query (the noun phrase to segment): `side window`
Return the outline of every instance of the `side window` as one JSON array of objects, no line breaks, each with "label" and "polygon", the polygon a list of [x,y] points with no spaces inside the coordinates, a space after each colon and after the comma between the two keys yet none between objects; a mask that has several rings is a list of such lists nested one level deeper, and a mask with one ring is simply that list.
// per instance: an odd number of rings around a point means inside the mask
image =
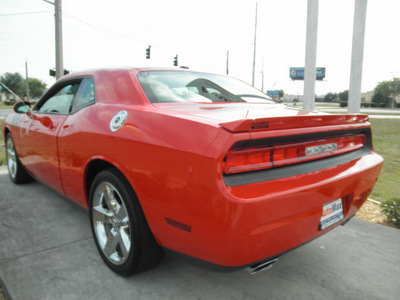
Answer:
[{"label": "side window", "polygon": [[65,114],[69,114],[71,108],[72,102],[78,90],[80,83],[73,83],[66,86],[61,89],[53,96],[46,101],[38,110],[39,112],[46,113]]},{"label": "side window", "polygon": [[85,78],[81,83],[80,87],[76,96],[73,103],[72,111],[76,111],[83,107],[84,107],[95,102],[95,91],[94,82],[92,78]]}]

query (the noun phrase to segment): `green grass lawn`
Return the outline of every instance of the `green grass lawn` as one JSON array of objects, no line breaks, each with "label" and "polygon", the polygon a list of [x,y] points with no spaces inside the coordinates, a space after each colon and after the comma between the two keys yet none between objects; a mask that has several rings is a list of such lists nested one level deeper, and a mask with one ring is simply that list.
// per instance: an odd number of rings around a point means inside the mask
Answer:
[{"label": "green grass lawn", "polygon": [[[372,119],[370,120],[372,127],[374,148],[376,152],[383,156],[385,160],[381,174],[377,183],[370,197],[376,200],[381,201],[388,200],[395,197],[399,197],[400,193],[400,154],[400,119]],[[0,147],[0,165],[5,165],[5,147]],[[0,146],[4,143],[2,134],[0,136]],[[0,119],[0,128],[3,121]]]},{"label": "green grass lawn", "polygon": [[374,149],[385,159],[381,173],[377,183],[370,197],[373,199],[380,201],[388,200],[400,196],[400,154],[400,119],[372,119],[370,120],[372,128]]},{"label": "green grass lawn", "polygon": [[11,105],[0,104],[0,109],[11,109],[14,107]]}]

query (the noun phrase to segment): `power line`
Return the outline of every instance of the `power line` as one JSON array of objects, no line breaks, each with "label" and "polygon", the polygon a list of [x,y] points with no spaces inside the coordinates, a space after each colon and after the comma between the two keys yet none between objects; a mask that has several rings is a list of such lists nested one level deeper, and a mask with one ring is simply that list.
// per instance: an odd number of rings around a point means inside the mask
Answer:
[{"label": "power line", "polygon": [[48,13],[51,11],[38,11],[34,12],[28,12],[12,13],[0,14],[0,18],[2,16],[11,16],[26,15],[39,14],[44,13]]},{"label": "power line", "polygon": [[64,10],[63,13],[65,16],[75,20],[88,26],[100,31],[103,34],[111,36],[115,38],[122,38],[133,41],[141,43],[145,43],[142,41],[134,38],[114,31],[101,26],[95,25],[84,20]]},{"label": "power line", "polygon": [[[67,17],[83,24],[99,31],[104,35],[106,35],[124,42],[130,41],[136,43],[137,46],[143,46],[147,44],[144,40],[136,38],[132,36],[111,30],[107,28],[91,23],[80,18],[70,12],[63,10],[63,15]],[[162,50],[171,54],[176,51],[171,48],[165,47],[153,42],[152,43],[152,48],[156,48]],[[191,60],[199,63],[203,63],[205,61],[193,56],[189,55],[185,55],[185,57],[190,57]]]},{"label": "power line", "polygon": [[[68,18],[72,19],[94,29],[100,31],[103,35],[107,35],[109,36],[125,42],[128,41],[136,43],[138,46],[143,45],[147,43],[143,39],[137,38],[131,35],[121,33],[99,25],[91,23],[78,17],[70,12],[63,10],[63,15]],[[44,13],[50,13],[53,11],[33,11],[31,12],[20,12],[14,13],[0,14],[0,16],[7,16],[28,15]],[[168,47],[163,46],[152,43],[152,45],[155,44],[155,47],[161,50],[172,53],[176,51]],[[205,61],[190,55],[186,55],[186,57],[190,57],[191,60],[199,63]],[[54,5],[51,1],[42,0],[47,3]],[[14,43],[18,43],[18,41],[14,41]]]}]

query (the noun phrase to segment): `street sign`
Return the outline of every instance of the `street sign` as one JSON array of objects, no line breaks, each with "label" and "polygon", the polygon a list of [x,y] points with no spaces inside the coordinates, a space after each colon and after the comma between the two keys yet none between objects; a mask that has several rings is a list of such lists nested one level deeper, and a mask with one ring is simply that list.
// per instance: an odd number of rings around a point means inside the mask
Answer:
[{"label": "street sign", "polygon": [[[293,80],[304,80],[304,67],[290,67],[290,78]],[[324,67],[322,68],[316,68],[316,80],[323,80],[325,77],[326,68]]]},{"label": "street sign", "polygon": [[268,90],[267,93],[267,95],[279,95],[279,90]]}]

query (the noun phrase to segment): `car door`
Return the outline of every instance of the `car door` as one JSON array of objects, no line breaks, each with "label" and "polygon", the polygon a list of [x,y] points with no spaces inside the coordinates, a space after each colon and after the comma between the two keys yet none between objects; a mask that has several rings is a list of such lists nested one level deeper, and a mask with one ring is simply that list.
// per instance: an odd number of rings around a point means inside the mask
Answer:
[{"label": "car door", "polygon": [[70,113],[73,100],[79,88],[81,80],[71,80],[62,82],[49,91],[46,95],[35,107],[30,116],[30,120],[26,127],[22,143],[21,161],[30,173],[43,182],[61,193],[64,193],[61,181],[59,166],[58,146],[57,142],[58,138],[58,134],[64,122]]},{"label": "car door", "polygon": [[65,195],[70,199],[82,206],[86,206],[86,192],[84,182],[85,166],[88,160],[93,154],[93,150],[97,143],[96,130],[96,125],[92,122],[99,118],[93,104],[95,104],[95,90],[94,79],[90,77],[86,77],[82,81],[78,92],[74,98],[72,106],[71,113],[65,121],[58,135],[58,144],[60,164],[60,173]]}]

